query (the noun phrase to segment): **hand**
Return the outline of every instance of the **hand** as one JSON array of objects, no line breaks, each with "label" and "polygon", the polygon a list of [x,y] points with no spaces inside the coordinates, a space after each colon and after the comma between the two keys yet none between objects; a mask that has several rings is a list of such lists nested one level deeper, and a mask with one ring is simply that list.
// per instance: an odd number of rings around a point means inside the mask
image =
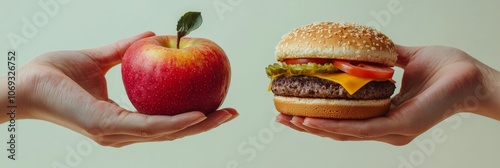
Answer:
[{"label": "hand", "polygon": [[[277,121],[296,130],[334,139],[358,141],[363,140],[374,140],[396,145],[404,145],[410,142],[416,137],[446,118],[460,111],[489,111],[481,105],[475,106],[466,106],[465,98],[472,95],[485,100],[490,98],[488,84],[483,83],[491,70],[486,66],[460,50],[452,48],[439,46],[417,47],[409,47],[397,46],[398,58],[396,65],[404,69],[401,90],[392,100],[392,105],[388,114],[384,117],[362,120],[337,120],[289,116],[281,114],[277,116]],[[497,120],[500,118],[496,113]]]},{"label": "hand", "polygon": [[30,93],[28,99],[24,101],[24,106],[30,104],[29,108],[25,108],[29,114],[24,114],[25,118],[41,119],[55,123],[87,136],[102,145],[118,147],[140,142],[172,140],[204,132],[216,127],[235,118],[238,114],[235,109],[227,108],[216,111],[206,116],[201,112],[190,112],[173,116],[151,116],[129,111],[119,106],[108,98],[105,75],[108,70],[121,62],[121,58],[126,50],[131,44],[139,39],[156,35],[150,31],[129,38],[118,41],[116,43],[99,48],[76,51],[64,51],[50,52],[37,57],[19,70],[23,83],[27,86],[21,90],[26,93]]}]

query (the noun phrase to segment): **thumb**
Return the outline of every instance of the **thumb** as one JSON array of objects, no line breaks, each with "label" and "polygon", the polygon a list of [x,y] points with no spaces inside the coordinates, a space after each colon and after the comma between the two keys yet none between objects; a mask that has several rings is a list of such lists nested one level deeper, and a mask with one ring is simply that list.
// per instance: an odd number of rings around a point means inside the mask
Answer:
[{"label": "thumb", "polygon": [[413,59],[414,55],[419,51],[420,47],[410,47],[399,45],[396,44],[396,52],[398,53],[398,57],[396,62],[396,66],[398,66],[402,68],[405,68],[408,63]]},{"label": "thumb", "polygon": [[108,45],[96,48],[82,50],[82,52],[93,59],[102,69],[107,70],[111,68],[113,66],[120,63],[122,57],[127,49],[135,42],[143,38],[149,37],[155,35],[155,33],[150,31],[148,31],[120,40]]}]

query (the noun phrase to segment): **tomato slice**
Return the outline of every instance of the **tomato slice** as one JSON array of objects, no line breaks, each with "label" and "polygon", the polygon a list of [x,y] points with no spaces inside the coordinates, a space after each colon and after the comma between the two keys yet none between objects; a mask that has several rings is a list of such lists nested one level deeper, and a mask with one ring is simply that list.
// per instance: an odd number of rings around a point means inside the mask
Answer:
[{"label": "tomato slice", "polygon": [[394,69],[390,67],[378,64],[363,62],[352,61],[340,60],[333,60],[333,65],[337,68],[349,74],[360,77],[375,79],[391,79],[394,73]]},{"label": "tomato slice", "polygon": [[314,58],[297,58],[295,59],[284,59],[283,62],[285,62],[287,64],[306,64],[310,62],[312,63],[323,64],[330,63],[334,60],[330,59]]}]

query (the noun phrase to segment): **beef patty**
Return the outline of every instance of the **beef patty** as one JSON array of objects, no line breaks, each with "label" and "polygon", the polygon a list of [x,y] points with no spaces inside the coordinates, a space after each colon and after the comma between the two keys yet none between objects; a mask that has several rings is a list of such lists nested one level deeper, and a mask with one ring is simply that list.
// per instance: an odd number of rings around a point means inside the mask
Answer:
[{"label": "beef patty", "polygon": [[361,99],[365,100],[390,98],[390,96],[394,93],[395,87],[394,83],[390,81],[372,81],[365,85],[352,95],[347,92],[341,85],[332,81],[311,76],[300,75],[298,76],[282,76],[278,77],[272,81],[272,91],[275,95],[284,96],[294,97],[315,98],[323,98],[346,99]]}]

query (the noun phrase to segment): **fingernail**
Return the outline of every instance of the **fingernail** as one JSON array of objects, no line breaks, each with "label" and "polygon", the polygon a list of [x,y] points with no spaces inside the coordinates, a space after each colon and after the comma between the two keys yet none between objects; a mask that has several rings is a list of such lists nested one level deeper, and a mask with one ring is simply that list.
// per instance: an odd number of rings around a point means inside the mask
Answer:
[{"label": "fingernail", "polygon": [[278,114],[276,118],[276,121],[290,121],[293,117],[282,114]]},{"label": "fingernail", "polygon": [[304,121],[305,120],[301,117],[294,116],[290,121],[293,122],[302,124]]},{"label": "fingernail", "polygon": [[191,125],[194,125],[199,123],[205,120],[206,119],[208,118],[205,116],[201,116],[203,117],[200,117],[197,119],[193,121]]},{"label": "fingernail", "polygon": [[225,113],[224,117],[219,120],[218,119],[218,123],[219,125],[226,122],[233,117],[232,116],[232,115],[229,111],[225,110],[224,109]]},{"label": "fingernail", "polygon": [[229,109],[224,109],[233,116],[238,116],[239,114],[235,109],[231,109],[227,108]]},{"label": "fingernail", "polygon": [[301,124],[305,124],[303,125],[313,128],[320,129],[320,127],[316,126],[318,125],[312,124],[307,118],[303,120],[305,121]]},{"label": "fingernail", "polygon": [[302,123],[296,120],[293,119],[289,121],[291,122],[291,123],[295,125],[302,125]]},{"label": "fingernail", "polygon": [[313,128],[319,129],[319,127],[318,126],[313,124],[306,120],[306,121],[303,122],[303,125]]}]

